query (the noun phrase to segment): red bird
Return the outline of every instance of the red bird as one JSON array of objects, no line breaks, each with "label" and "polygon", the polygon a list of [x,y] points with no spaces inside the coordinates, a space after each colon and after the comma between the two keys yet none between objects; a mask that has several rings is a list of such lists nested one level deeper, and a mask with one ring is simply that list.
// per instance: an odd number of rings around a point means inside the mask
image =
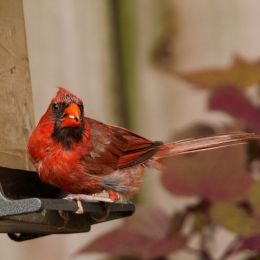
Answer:
[{"label": "red bird", "polygon": [[84,117],[84,109],[82,100],[77,97],[64,88],[59,88],[56,97],[52,99],[51,103],[32,134],[29,140],[28,147],[30,158],[34,165],[42,181],[55,186],[69,193],[74,193],[68,198],[77,200],[84,199],[93,199],[93,196],[88,196],[88,194],[93,194],[105,191],[109,193],[109,198],[96,197],[97,200],[101,200],[113,202],[119,199],[120,195],[127,196],[138,192],[141,184],[141,178],[146,166],[158,168],[162,164],[161,159],[168,157],[243,143],[251,139],[259,138],[260,137],[252,133],[234,133],[196,139],[163,144],[162,142],[154,141],[149,140],[125,129],[117,126],[107,125],[90,118]]}]

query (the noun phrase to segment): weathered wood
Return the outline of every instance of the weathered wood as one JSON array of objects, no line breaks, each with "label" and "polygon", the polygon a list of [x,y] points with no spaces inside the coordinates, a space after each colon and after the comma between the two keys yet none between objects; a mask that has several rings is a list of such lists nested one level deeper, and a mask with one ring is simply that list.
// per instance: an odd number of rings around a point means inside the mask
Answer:
[{"label": "weathered wood", "polygon": [[33,125],[34,120],[33,117],[32,98],[28,60],[25,32],[24,17],[23,15],[22,0],[1,0],[0,3],[0,105],[0,123],[1,127],[0,142],[0,165],[16,168],[29,169],[26,149],[28,137]]}]

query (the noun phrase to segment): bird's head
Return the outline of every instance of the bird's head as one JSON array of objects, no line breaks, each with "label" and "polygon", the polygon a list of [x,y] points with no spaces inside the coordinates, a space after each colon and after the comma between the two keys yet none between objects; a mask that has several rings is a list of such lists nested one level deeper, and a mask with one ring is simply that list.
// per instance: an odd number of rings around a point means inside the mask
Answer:
[{"label": "bird's head", "polygon": [[60,87],[57,92],[56,96],[52,99],[51,103],[48,108],[47,113],[51,120],[54,122],[54,126],[52,136],[55,140],[60,141],[67,146],[71,146],[69,145],[74,141],[79,141],[82,137],[84,133],[85,129],[84,120],[84,108],[82,100],[64,88]]}]

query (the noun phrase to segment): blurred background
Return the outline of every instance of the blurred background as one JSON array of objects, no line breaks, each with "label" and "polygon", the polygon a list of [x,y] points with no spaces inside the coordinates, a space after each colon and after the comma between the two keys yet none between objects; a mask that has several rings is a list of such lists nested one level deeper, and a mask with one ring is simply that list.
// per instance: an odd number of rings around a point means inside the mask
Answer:
[{"label": "blurred background", "polygon": [[[259,104],[258,85],[260,77],[259,59],[260,55],[260,2],[256,0],[213,0],[209,1],[203,0],[94,0],[46,0],[42,1],[26,0],[0,0],[0,99],[1,103],[0,118],[2,129],[0,140],[0,164],[4,166],[27,169],[31,168],[26,151],[26,146],[29,135],[57,91],[57,86],[63,86],[83,99],[85,106],[86,115],[109,124],[115,124],[126,127],[150,139],[166,141],[181,135],[184,129],[188,129],[195,124],[209,125],[215,129],[255,129],[246,124],[249,112],[236,114],[229,106],[214,109],[209,109],[209,102],[218,87],[233,87],[242,92],[242,96],[255,107]],[[92,232],[83,234],[51,236],[17,244],[9,240],[5,234],[0,235],[1,254],[4,259],[19,259],[23,260],[36,259],[107,259],[104,255],[93,254],[72,255],[78,250],[106,232],[120,226],[121,220],[92,226]],[[166,214],[182,211],[185,206],[196,202],[197,198],[180,191],[178,197],[164,188],[160,174],[147,169],[140,201],[147,205],[159,205]],[[233,237],[232,232],[220,229],[220,239],[216,239],[211,249],[214,255],[221,255],[223,248]],[[181,251],[171,255],[171,259],[219,259],[217,258],[201,258],[195,254],[193,256]],[[255,116],[250,122],[255,124],[258,115],[255,111]],[[230,95],[225,103],[232,103]],[[247,259],[236,256],[232,259]]]}]

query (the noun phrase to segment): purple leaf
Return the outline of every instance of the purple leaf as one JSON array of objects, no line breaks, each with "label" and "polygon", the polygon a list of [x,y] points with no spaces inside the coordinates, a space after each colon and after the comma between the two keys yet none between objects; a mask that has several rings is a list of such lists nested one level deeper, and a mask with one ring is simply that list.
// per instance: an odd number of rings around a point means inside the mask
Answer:
[{"label": "purple leaf", "polygon": [[232,247],[226,252],[225,256],[226,258],[230,256],[234,255],[244,250],[258,251],[259,253],[260,249],[260,234],[259,234],[248,237],[237,239]]},{"label": "purple leaf", "polygon": [[162,175],[161,179],[164,186],[168,191],[176,195],[193,196],[198,196],[216,201],[234,201],[243,198],[253,183],[253,179],[246,170],[247,162],[246,150],[244,145],[240,145],[216,150],[212,150],[201,152],[195,154],[182,156],[171,158],[166,161],[167,170]]},{"label": "purple leaf", "polygon": [[143,259],[151,259],[157,257],[166,255],[185,246],[186,238],[179,234],[175,234],[169,237],[170,218],[158,208],[151,208],[141,207],[137,212],[137,214],[130,218],[126,219],[122,227],[108,233],[97,239],[90,244],[82,248],[78,253],[79,254],[92,253],[90,252],[109,253],[114,255],[133,256],[137,256]]},{"label": "purple leaf", "polygon": [[219,110],[224,112],[244,122],[248,128],[250,128],[253,132],[260,133],[260,107],[257,107],[251,104],[244,94],[239,89],[234,87],[229,86],[227,87],[219,88],[213,93],[209,101],[209,108],[212,110]]},{"label": "purple leaf", "polygon": [[259,234],[243,239],[242,241],[237,249],[237,251],[246,250],[246,249],[251,250],[253,250],[260,251],[260,234]]},{"label": "purple leaf", "polygon": [[133,230],[137,232],[154,238],[161,239],[165,237],[165,234],[167,234],[169,230],[170,224],[170,220],[168,215],[163,211],[159,208],[154,206],[147,206],[143,205],[138,207],[133,217],[125,219],[124,225],[126,229]]},{"label": "purple leaf", "polygon": [[144,259],[151,259],[157,257],[166,255],[174,251],[182,248],[185,244],[186,238],[180,235],[175,235],[170,238],[166,238],[159,240],[141,234],[134,231],[122,229],[120,229],[110,232],[99,238],[93,242],[89,245],[83,248],[78,252],[79,254],[95,252],[98,253],[108,253],[116,255],[133,256],[138,256]]}]

